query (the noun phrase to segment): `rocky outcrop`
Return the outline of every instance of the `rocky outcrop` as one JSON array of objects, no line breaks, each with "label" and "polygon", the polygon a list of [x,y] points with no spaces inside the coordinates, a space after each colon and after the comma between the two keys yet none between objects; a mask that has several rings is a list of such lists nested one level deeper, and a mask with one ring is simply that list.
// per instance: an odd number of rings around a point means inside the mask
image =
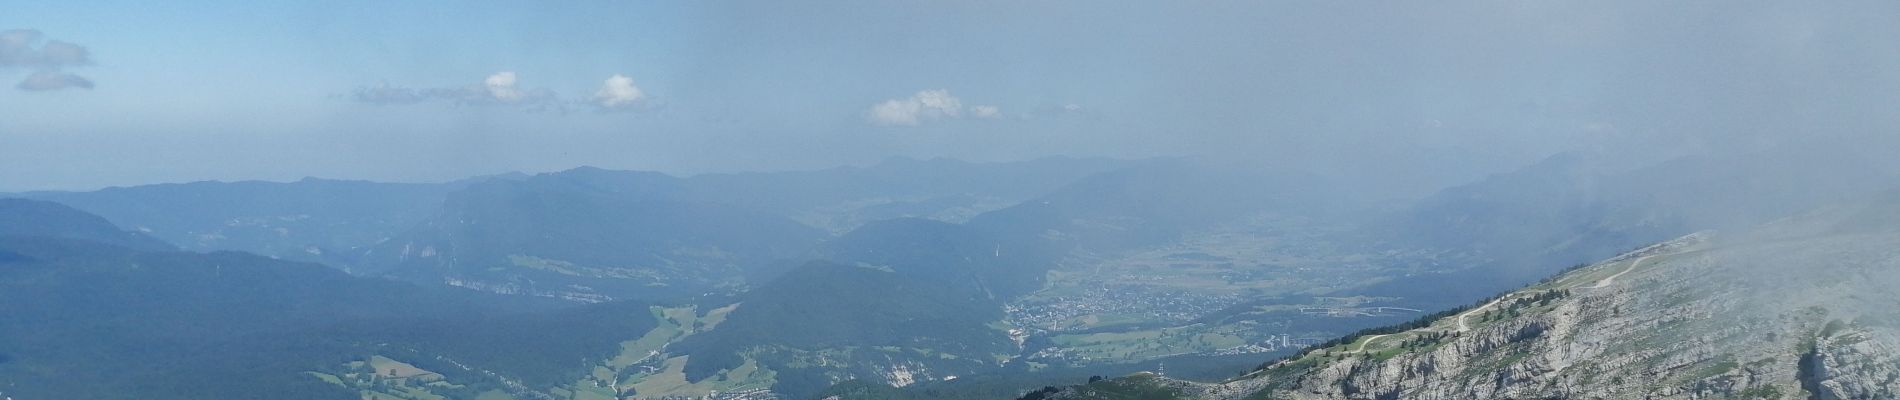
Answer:
[{"label": "rocky outcrop", "polygon": [[[1187,398],[1216,399],[1790,399],[1900,399],[1900,295],[1900,225],[1871,229],[1855,216],[1868,214],[1864,206],[1819,211],[1736,234],[1700,234],[1653,246],[1565,274],[1415,330],[1360,338],[1331,348],[1315,349],[1223,383],[1197,383],[1147,376],[1140,381]],[[1092,398],[1085,389],[1050,396],[1056,398]],[[1900,210],[1900,205],[1878,205],[1886,210]]]},{"label": "rocky outcrop", "polygon": [[1889,399],[1900,398],[1900,348],[1895,347],[1894,332],[1853,331],[1833,338],[1820,338],[1807,358],[1809,370],[1803,372],[1803,383],[1818,399]]}]

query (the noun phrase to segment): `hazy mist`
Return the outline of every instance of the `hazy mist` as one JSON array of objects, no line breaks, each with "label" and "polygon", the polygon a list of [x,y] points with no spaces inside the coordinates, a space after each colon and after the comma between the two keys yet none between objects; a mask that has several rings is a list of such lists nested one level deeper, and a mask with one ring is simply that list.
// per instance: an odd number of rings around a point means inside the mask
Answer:
[{"label": "hazy mist", "polygon": [[1186,1],[676,2],[107,0],[0,5],[0,400],[274,398],[849,400],[1743,398],[1890,399],[1900,394],[1900,86],[1900,1]]}]

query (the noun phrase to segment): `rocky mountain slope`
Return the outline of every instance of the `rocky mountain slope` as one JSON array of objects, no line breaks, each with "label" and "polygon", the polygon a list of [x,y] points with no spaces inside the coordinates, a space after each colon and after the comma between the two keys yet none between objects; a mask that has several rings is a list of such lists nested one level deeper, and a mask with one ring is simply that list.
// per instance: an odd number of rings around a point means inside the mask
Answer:
[{"label": "rocky mountain slope", "polygon": [[1037,398],[1353,399],[1658,398],[1873,399],[1900,396],[1900,298],[1890,289],[1900,282],[1900,204],[1900,196],[1810,212],[1743,231],[1699,233],[1644,248],[1569,272],[1468,308],[1394,329],[1372,331],[1319,346],[1225,383],[1195,383],[1146,374],[1029,394]]}]

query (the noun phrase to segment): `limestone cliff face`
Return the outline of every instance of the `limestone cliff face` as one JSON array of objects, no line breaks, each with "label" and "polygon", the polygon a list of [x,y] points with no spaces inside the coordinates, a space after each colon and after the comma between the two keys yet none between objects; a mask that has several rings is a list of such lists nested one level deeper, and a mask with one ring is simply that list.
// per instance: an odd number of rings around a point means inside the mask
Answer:
[{"label": "limestone cliff face", "polygon": [[[1139,381],[1186,398],[1229,399],[1887,399],[1900,397],[1900,223],[1867,230],[1865,206],[1829,209],[1736,234],[1698,234],[1647,248],[1568,273],[1410,332],[1364,337],[1343,345],[1313,351],[1221,384],[1192,383],[1144,375]],[[1101,397],[1084,387],[1051,397]],[[1880,207],[1890,216],[1900,207]]]},{"label": "limestone cliff face", "polygon": [[1880,332],[1867,332],[1863,331],[1821,340],[1809,360],[1812,369],[1802,379],[1820,399],[1889,399],[1900,398],[1900,390],[1896,390],[1896,381],[1900,379],[1900,363],[1893,362],[1900,349],[1893,344],[1900,342],[1892,331]]}]

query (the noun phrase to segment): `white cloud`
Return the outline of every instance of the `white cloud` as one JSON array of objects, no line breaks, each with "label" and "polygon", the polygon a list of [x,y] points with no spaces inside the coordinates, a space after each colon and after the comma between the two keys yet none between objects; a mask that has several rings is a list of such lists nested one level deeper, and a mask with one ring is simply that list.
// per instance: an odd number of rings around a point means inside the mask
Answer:
[{"label": "white cloud", "polygon": [[867,117],[873,123],[881,125],[909,125],[914,126],[919,124],[919,118],[918,114],[922,105],[915,101],[905,100],[889,100],[873,106]]},{"label": "white cloud", "polygon": [[595,105],[603,109],[622,109],[640,104],[646,97],[644,92],[634,84],[632,78],[619,74],[615,74],[604,81],[602,87],[597,91],[592,100]]},{"label": "white cloud", "polygon": [[511,71],[502,71],[489,76],[484,81],[484,86],[489,96],[496,100],[507,102],[519,101],[524,95],[522,91],[517,87],[517,75]]},{"label": "white cloud", "polygon": [[941,114],[941,116],[954,117],[960,116],[962,109],[961,100],[949,94],[948,90],[927,90],[918,93],[911,98],[921,105],[921,110],[927,113]]},{"label": "white cloud", "polygon": [[[945,89],[921,91],[909,97],[887,100],[872,106],[866,113],[867,120],[873,124],[889,126],[917,126],[926,121],[961,118],[966,115],[962,100],[952,95]],[[995,118],[1001,114],[1000,109],[994,106],[971,106],[968,115],[977,118]]]},{"label": "white cloud", "polygon": [[34,71],[17,85],[16,89],[32,91],[45,91],[72,88],[93,88],[92,82],[84,77],[61,71],[65,68],[92,65],[89,49],[76,44],[57,40],[49,40],[40,45],[43,34],[36,30],[24,29],[0,30],[0,68],[25,68]]}]

